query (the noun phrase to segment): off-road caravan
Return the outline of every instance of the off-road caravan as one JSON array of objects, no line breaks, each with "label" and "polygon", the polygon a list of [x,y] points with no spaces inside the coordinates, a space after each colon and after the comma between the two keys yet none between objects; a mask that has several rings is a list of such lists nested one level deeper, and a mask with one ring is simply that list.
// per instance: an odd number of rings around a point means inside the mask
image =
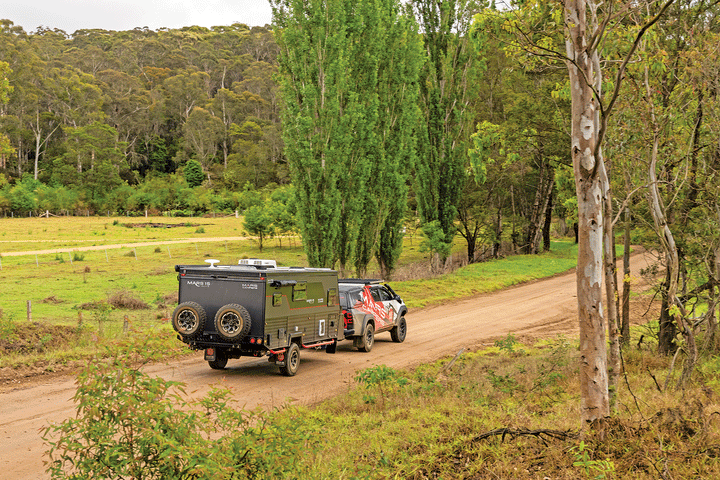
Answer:
[{"label": "off-road caravan", "polygon": [[179,304],[172,316],[173,327],[178,333],[178,338],[196,350],[204,350],[206,360],[213,369],[224,369],[229,359],[245,356],[269,356],[269,361],[277,364],[284,375],[293,376],[298,370],[301,348],[324,347],[327,353],[335,353],[338,341],[343,339],[343,324],[340,314],[337,272],[330,269],[290,267],[277,267],[273,260],[248,259],[240,261],[238,265],[218,265],[218,260],[205,260],[210,265],[176,265],[179,283]]}]

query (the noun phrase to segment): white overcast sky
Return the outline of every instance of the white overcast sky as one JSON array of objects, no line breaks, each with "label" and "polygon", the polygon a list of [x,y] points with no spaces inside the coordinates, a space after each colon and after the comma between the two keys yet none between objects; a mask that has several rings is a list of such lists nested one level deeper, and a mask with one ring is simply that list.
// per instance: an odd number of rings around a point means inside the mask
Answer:
[{"label": "white overcast sky", "polygon": [[262,26],[271,23],[271,9],[268,0],[0,0],[0,19],[9,19],[17,26],[23,27],[26,32],[33,32],[40,26],[63,29],[68,35],[80,29],[130,30],[136,27],[147,27],[152,30],[163,28],[178,28],[195,25],[207,27],[244,23],[250,26]]}]

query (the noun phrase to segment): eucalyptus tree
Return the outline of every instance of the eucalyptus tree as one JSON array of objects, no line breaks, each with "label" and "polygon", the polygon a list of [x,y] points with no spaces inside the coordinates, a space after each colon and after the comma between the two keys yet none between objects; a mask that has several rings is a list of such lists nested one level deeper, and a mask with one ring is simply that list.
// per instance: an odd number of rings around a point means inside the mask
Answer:
[{"label": "eucalyptus tree", "polygon": [[97,121],[87,125],[66,128],[65,154],[55,159],[53,165],[50,183],[57,185],[63,185],[76,188],[83,193],[88,206],[97,211],[105,206],[105,200],[113,189],[125,183],[124,175],[127,179],[129,171],[124,154],[125,145],[117,140],[117,132],[111,127],[101,122]]},{"label": "eucalyptus tree", "polygon": [[[660,4],[656,3],[619,5],[614,2],[600,7],[590,0],[565,0],[562,6],[543,2],[523,2],[513,15],[504,16],[504,26],[516,32],[519,49],[537,56],[564,61],[569,73],[569,92],[571,100],[571,116],[570,152],[574,171],[579,225],[577,279],[580,344],[581,423],[584,428],[607,417],[610,412],[610,387],[619,373],[617,324],[615,267],[610,187],[602,147],[606,135],[608,120],[617,100],[627,66],[648,29],[655,24],[673,0]],[[636,29],[630,31],[623,42],[630,46],[618,55],[621,59],[613,76],[611,93],[607,96],[604,91],[602,48],[612,32],[626,28],[623,23],[630,14],[640,19]],[[611,344],[610,382],[605,331],[609,327]],[[603,302],[603,278],[606,286],[609,320],[606,324]],[[561,26],[562,31],[547,29],[548,25]]]},{"label": "eucalyptus tree", "polygon": [[[0,111],[4,110],[4,105],[9,101],[9,93],[12,92],[13,87],[9,84],[8,77],[10,70],[8,63],[0,60]],[[7,156],[13,153],[13,150],[10,144],[10,142],[6,135],[0,132],[0,168],[5,168],[6,160]],[[0,114],[0,115],[4,116],[4,114]]]},{"label": "eucalyptus tree", "polygon": [[183,127],[183,142],[186,150],[190,157],[197,159],[207,171],[211,166],[217,157],[218,149],[223,137],[224,127],[222,121],[204,108],[194,107]]},{"label": "eucalyptus tree", "polygon": [[99,82],[104,95],[103,108],[105,115],[105,122],[117,130],[120,139],[127,145],[127,157],[131,164],[137,166],[142,160],[137,153],[137,148],[142,142],[149,129],[151,100],[150,93],[142,84],[138,77],[116,70],[104,70],[97,73],[95,77]]},{"label": "eucalyptus tree", "polygon": [[[599,12],[596,3],[586,0],[565,0],[563,16],[565,28],[566,63],[569,71],[572,106],[571,123],[571,155],[574,169],[578,206],[578,220],[579,226],[577,275],[580,328],[582,419],[584,427],[609,415],[610,401],[605,340],[605,322],[602,305],[602,278],[605,278],[612,349],[618,348],[616,298],[617,284],[614,278],[615,266],[610,188],[602,148],[609,116],[617,99],[626,68],[647,30],[655,24],[673,0],[669,0],[663,5],[648,5],[657,9],[645,18],[643,9],[634,11],[643,18],[620,67],[616,70],[615,89],[608,98],[604,96],[600,49],[614,15],[611,10]],[[610,360],[613,377],[619,373],[616,351],[612,350],[614,358]]]},{"label": "eucalyptus tree", "polygon": [[[616,116],[613,128],[622,133],[612,146],[617,158],[626,165],[626,182],[630,190],[643,189],[648,203],[631,206],[637,220],[647,219],[644,230],[653,233],[644,237],[646,241],[656,243],[661,254],[657,262],[665,274],[658,288],[662,302],[659,321],[658,352],[667,355],[684,353],[680,386],[690,376],[699,352],[695,336],[706,328],[706,345],[711,351],[717,349],[716,306],[718,302],[718,279],[715,260],[720,240],[717,235],[720,188],[716,172],[720,164],[718,134],[720,127],[718,115],[717,64],[712,59],[718,46],[718,8],[715,2],[679,2],[675,3],[637,51],[648,60],[628,68],[623,115]],[[646,127],[639,131],[635,126],[639,118]]]},{"label": "eucalyptus tree", "polygon": [[[10,169],[12,164],[18,177],[32,168],[36,181],[42,166],[41,161],[44,157],[50,139],[58,130],[61,124],[60,119],[50,111],[51,96],[47,94],[52,88],[54,80],[49,74],[48,62],[42,61],[37,53],[37,45],[45,38],[39,39],[30,38],[21,27],[13,26],[9,20],[1,33],[0,58],[8,62],[11,70],[7,77],[13,89],[2,118],[5,131],[9,135],[16,157],[16,162],[4,161],[4,167]],[[33,166],[29,167],[30,162],[34,162]]]}]

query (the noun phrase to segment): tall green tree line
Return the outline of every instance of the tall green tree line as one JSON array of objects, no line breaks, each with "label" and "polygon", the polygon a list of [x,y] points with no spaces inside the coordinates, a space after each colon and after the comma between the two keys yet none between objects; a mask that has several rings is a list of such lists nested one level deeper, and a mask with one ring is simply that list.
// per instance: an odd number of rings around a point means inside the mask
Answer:
[{"label": "tall green tree line", "polygon": [[286,152],[297,194],[297,209],[305,247],[310,265],[326,267],[339,263],[342,270],[353,265],[357,274],[363,274],[374,254],[387,274],[393,268],[401,246],[408,182],[415,158],[414,134],[417,120],[418,74],[422,58],[417,27],[411,12],[396,1],[384,0],[357,2],[339,0],[307,2],[285,0],[272,3],[281,54],[281,84]]}]

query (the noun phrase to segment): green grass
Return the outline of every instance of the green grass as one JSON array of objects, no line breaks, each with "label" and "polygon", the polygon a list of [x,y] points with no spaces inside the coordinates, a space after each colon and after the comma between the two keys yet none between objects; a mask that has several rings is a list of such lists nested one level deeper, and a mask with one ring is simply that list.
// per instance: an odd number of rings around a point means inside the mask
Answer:
[{"label": "green grass", "polygon": [[[141,333],[163,327],[175,345],[168,344],[168,352],[178,347],[168,321],[177,302],[177,274],[173,268],[178,264],[202,264],[207,259],[217,259],[223,264],[235,264],[241,258],[273,258],[282,266],[307,266],[306,256],[297,238],[269,239],[261,253],[255,240],[248,238],[226,241],[203,241],[210,238],[243,237],[242,220],[233,217],[217,218],[146,218],[60,217],[56,218],[0,219],[0,251],[7,253],[0,258],[0,321],[5,325],[27,323],[29,306],[32,321],[42,325],[75,328],[81,323],[91,332],[84,332],[109,341],[121,335],[118,328],[126,321]],[[532,256],[517,256],[467,266],[449,274],[425,280],[392,282],[410,308],[419,308],[498,289],[566,271],[574,266],[576,248],[571,242],[554,242],[550,253]],[[76,341],[84,346],[80,348],[71,344],[60,350],[50,347],[36,354],[12,353],[0,356],[0,366],[52,362],[53,352],[63,360],[80,357],[93,350],[94,344],[78,333]],[[399,268],[427,261],[427,254],[420,250],[421,237],[407,236]],[[120,293],[148,305],[145,309],[114,308],[97,310]],[[127,227],[126,223],[178,224],[175,228]],[[113,248],[104,246],[160,241],[162,244]],[[457,256],[463,255],[464,243],[459,237],[454,249]],[[70,250],[56,253],[27,253],[53,248]],[[368,276],[374,276],[377,267],[371,263]],[[5,347],[12,352],[18,351],[17,343]],[[0,352],[5,337],[0,327]],[[57,333],[45,332],[39,338],[48,338]],[[170,243],[181,239],[188,243]],[[199,223],[205,233],[199,234]]]},{"label": "green grass", "polygon": [[499,478],[508,479],[717,478],[720,474],[720,461],[713,446],[720,443],[720,425],[713,418],[720,408],[716,395],[707,394],[720,384],[716,357],[702,359],[697,376],[681,393],[673,389],[659,392],[650,374],[665,376],[671,359],[656,356],[656,344],[641,347],[625,349],[626,375],[619,391],[619,410],[613,413],[603,434],[580,437],[580,407],[577,342],[560,338],[522,345],[510,337],[482,351],[465,353],[449,368],[449,358],[407,371],[379,366],[360,372],[349,392],[312,407],[291,408],[277,415],[306,419],[305,430],[333,432],[322,436],[302,459],[299,468],[317,479],[440,479]]},{"label": "green grass", "polygon": [[[183,223],[187,220],[202,222],[207,233],[201,235],[195,234],[195,227],[161,228],[128,228],[121,225],[113,225],[112,219],[63,217],[48,219],[2,219],[0,223],[11,240],[0,240],[0,250],[13,253],[54,248],[80,248],[98,245],[100,250],[78,251],[0,257],[0,308],[5,317],[20,321],[27,318],[27,301],[31,302],[33,320],[59,324],[74,324],[78,318],[79,307],[86,303],[102,301],[116,291],[129,290],[151,306],[166,305],[153,311],[112,312],[113,317],[129,315],[132,320],[139,321],[169,316],[175,306],[168,304],[168,298],[178,291],[175,264],[203,264],[205,259],[213,258],[225,263],[237,263],[238,259],[270,254],[282,265],[301,265],[305,263],[305,255],[296,239],[283,239],[284,248],[276,247],[261,253],[252,239],[217,242],[200,241],[209,238],[242,236],[241,219],[229,218],[207,219],[178,219],[158,217],[120,220],[136,222]],[[103,249],[103,245],[123,244],[145,242],[171,242],[178,239],[189,239],[190,243]],[[107,227],[107,234],[99,241],[92,239],[93,233]],[[64,238],[71,231],[77,232],[70,238]],[[278,240],[270,240],[269,245],[277,245]],[[30,233],[33,242],[27,242]]]},{"label": "green grass", "polygon": [[[32,320],[60,324],[70,325],[77,322],[79,313],[85,316],[92,315],[79,309],[81,305],[105,300],[115,292],[126,290],[134,293],[143,301],[153,307],[152,311],[113,311],[111,315],[116,319],[127,315],[135,322],[168,317],[174,307],[171,297],[177,292],[177,281],[174,266],[178,264],[202,264],[208,258],[218,259],[222,264],[235,264],[241,258],[265,257],[277,260],[279,265],[302,266],[307,264],[304,252],[297,238],[270,239],[261,253],[253,239],[205,243],[202,239],[243,235],[240,218],[179,219],[162,217],[119,219],[62,217],[47,219],[0,219],[9,240],[0,240],[0,249],[7,252],[33,251],[52,248],[79,248],[97,245],[99,250],[77,251],[0,257],[0,308],[5,317],[17,321],[27,319],[27,301],[31,302]],[[572,242],[554,242],[551,252],[540,255],[524,255],[470,265],[453,273],[426,280],[395,282],[393,286],[411,307],[417,308],[471,295],[488,292],[566,271],[574,266],[576,249]],[[117,223],[127,221],[138,223],[168,223],[203,222],[206,234],[196,235],[193,226],[170,228],[128,228]],[[420,238],[407,237],[400,266],[425,260],[427,256],[419,251]],[[190,243],[103,249],[103,245],[125,244],[154,241],[170,242],[188,238]],[[99,242],[92,232],[108,232]],[[462,242],[458,242],[456,250],[462,251]],[[370,272],[376,267],[371,263]]]},{"label": "green grass", "polygon": [[471,264],[452,273],[431,279],[399,282],[392,287],[401,295],[410,307],[424,307],[441,303],[450,300],[495,291],[525,282],[547,277],[566,272],[576,266],[577,245],[569,241],[556,241],[551,244],[551,251],[538,255],[519,255],[481,263]]}]

